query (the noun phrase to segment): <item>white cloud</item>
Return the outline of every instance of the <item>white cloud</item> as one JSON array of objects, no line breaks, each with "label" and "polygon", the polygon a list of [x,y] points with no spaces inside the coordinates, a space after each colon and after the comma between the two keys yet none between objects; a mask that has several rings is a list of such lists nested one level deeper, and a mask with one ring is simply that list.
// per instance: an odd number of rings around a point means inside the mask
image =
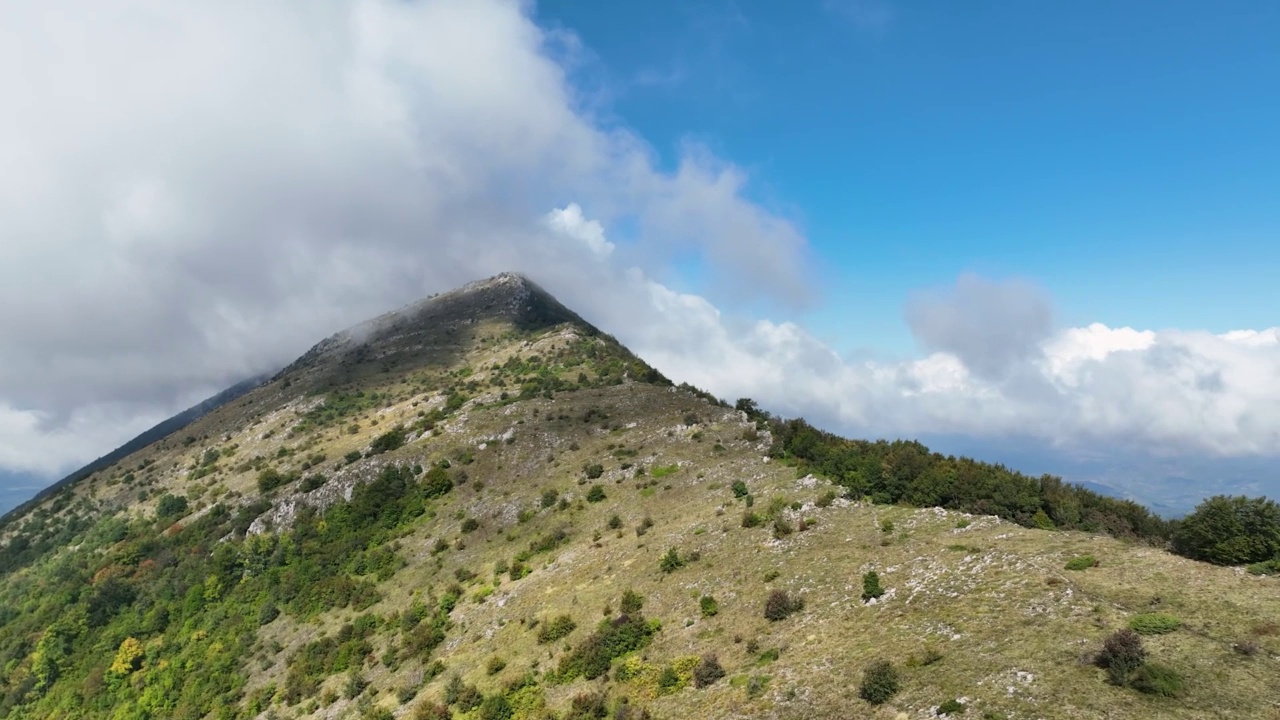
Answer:
[{"label": "white cloud", "polygon": [[[744,172],[694,146],[684,148],[676,172],[658,170],[650,147],[627,129],[600,121],[577,94],[567,75],[579,49],[570,34],[545,32],[529,18],[530,4],[513,0],[284,0],[277,3],[54,0],[0,5],[0,238],[0,406],[40,422],[11,422],[0,437],[0,464],[45,470],[96,455],[60,433],[102,407],[178,410],[194,387],[217,387],[286,362],[321,336],[419,297],[510,268],[548,275],[585,288],[605,255],[623,254],[629,263],[655,271],[676,253],[703,259],[721,287],[748,286],[784,305],[805,301],[804,237],[788,222],[743,199]],[[570,200],[591,208],[599,218],[637,228],[618,248]],[[568,244],[541,222],[552,207],[565,208],[550,220],[574,231]]]}]

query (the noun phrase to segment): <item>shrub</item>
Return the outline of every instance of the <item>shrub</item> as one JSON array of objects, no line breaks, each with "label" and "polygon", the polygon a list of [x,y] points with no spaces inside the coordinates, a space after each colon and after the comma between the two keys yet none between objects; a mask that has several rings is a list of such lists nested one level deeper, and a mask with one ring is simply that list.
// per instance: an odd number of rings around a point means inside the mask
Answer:
[{"label": "shrub", "polygon": [[707,654],[702,656],[700,661],[693,671],[693,681],[696,688],[703,688],[713,684],[720,679],[724,677],[726,673],[715,654]]},{"label": "shrub", "polygon": [[479,529],[479,522],[477,519],[468,517],[461,524],[461,533],[469,533]]},{"label": "shrub", "polygon": [[676,548],[673,547],[664,555],[660,562],[660,570],[665,573],[670,573],[684,566],[685,562],[680,556]]},{"label": "shrub", "polygon": [[506,662],[502,657],[494,655],[488,660],[486,666],[486,673],[489,675],[495,675],[505,669],[506,665]]},{"label": "shrub", "polygon": [[343,457],[347,464],[352,464],[360,460],[362,456],[359,451],[350,451]]},{"label": "shrub", "polygon": [[616,530],[621,528],[623,524],[622,518],[619,515],[615,514],[610,517],[610,518],[606,526],[610,529]]},{"label": "shrub", "polygon": [[794,528],[784,517],[778,517],[773,524],[773,537],[780,540],[790,535],[794,532]]},{"label": "shrub", "polygon": [[591,693],[580,693],[572,698],[569,711],[564,720],[602,720],[608,716],[607,697],[603,692],[593,692]]},{"label": "shrub", "polygon": [[606,495],[602,485],[597,484],[592,486],[586,496],[586,500],[593,503],[600,502],[606,499]]},{"label": "shrub", "polygon": [[593,680],[607,673],[611,663],[614,659],[647,646],[659,628],[658,624],[648,622],[640,614],[630,615],[625,614],[613,619],[604,619],[596,631],[561,659],[555,675],[558,681],[568,681],[580,676]]},{"label": "shrub", "polygon": [[803,598],[793,597],[786,591],[780,589],[772,591],[766,599],[764,615],[769,621],[779,621],[804,608]]},{"label": "shrub", "polygon": [[404,428],[396,428],[379,436],[372,441],[370,448],[370,455],[377,455],[393,451],[401,447],[405,444],[406,434]]},{"label": "shrub", "polygon": [[541,507],[545,509],[553,507],[557,502],[559,498],[558,494],[555,490],[549,489],[543,492],[541,498]]},{"label": "shrub", "polygon": [[735,480],[732,484],[731,488],[735,498],[742,498],[749,494],[749,491],[745,483],[741,480]]},{"label": "shrub", "polygon": [[880,583],[878,575],[875,571],[870,571],[863,575],[863,586],[862,601],[867,602],[873,599],[877,599],[884,595],[885,591]]},{"label": "shrub", "polygon": [[414,720],[450,720],[452,717],[452,713],[446,705],[439,704],[430,702],[426,702],[418,707],[413,716]]},{"label": "shrub", "polygon": [[620,604],[620,610],[623,614],[630,615],[636,614],[641,611],[643,604],[643,597],[631,589],[627,589],[623,594]]},{"label": "shrub", "polygon": [[1181,624],[1180,619],[1165,613],[1144,613],[1133,616],[1128,623],[1131,629],[1142,635],[1154,635],[1170,633],[1178,629]]},{"label": "shrub", "polygon": [[273,468],[269,468],[260,472],[256,482],[261,493],[267,493],[288,482],[288,478]]},{"label": "shrub", "polygon": [[344,696],[349,699],[353,699],[361,694],[368,685],[368,681],[359,672],[353,671],[348,676],[344,688]]},{"label": "shrub", "polygon": [[1084,555],[1071,558],[1065,565],[1065,570],[1078,571],[1082,571],[1100,565],[1099,561],[1092,555]]},{"label": "shrub", "polygon": [[1145,663],[1131,674],[1130,683],[1132,687],[1146,694],[1168,697],[1177,697],[1183,694],[1185,687],[1185,683],[1181,675],[1170,667],[1155,663]]},{"label": "shrub", "polygon": [[502,695],[491,695],[483,699],[479,706],[478,715],[478,720],[511,720],[514,716],[514,711],[509,701]]},{"label": "shrub", "polygon": [[177,496],[166,492],[158,501],[156,509],[156,514],[158,519],[165,520],[180,517],[186,514],[188,507],[188,502],[186,498],[182,496]]},{"label": "shrub", "polygon": [[714,597],[707,595],[705,595],[700,598],[700,610],[703,617],[712,617],[718,614],[718,604]]},{"label": "shrub", "polygon": [[874,662],[865,669],[859,691],[860,697],[874,705],[879,705],[885,703],[899,691],[899,681],[898,672],[889,661],[880,660]]},{"label": "shrub", "polygon": [[537,642],[541,644],[546,644],[563,638],[569,635],[576,628],[576,624],[569,615],[564,614],[542,624],[537,637]]},{"label": "shrub", "polygon": [[604,469],[602,465],[597,463],[598,464],[591,464],[585,465],[583,470],[585,475],[588,479],[596,479],[601,477],[604,473]]},{"label": "shrub", "polygon": [[950,699],[940,704],[937,710],[937,714],[942,715],[963,714],[965,710],[965,705],[956,699]]},{"label": "shrub", "polygon": [[1280,557],[1269,561],[1251,564],[1247,567],[1247,571],[1251,574],[1256,575],[1280,575]]},{"label": "shrub", "polygon": [[747,528],[753,528],[759,526],[762,522],[762,518],[755,512],[748,510],[744,512],[742,522],[742,527]]},{"label": "shrub", "polygon": [[1234,565],[1264,562],[1280,556],[1280,505],[1263,497],[1256,498],[1216,496],[1203,501],[1192,513],[1179,522],[1172,538],[1173,549],[1181,555],[1218,564]]},{"label": "shrub", "polygon": [[816,501],[815,503],[817,507],[824,508],[828,507],[833,504],[834,501],[837,497],[837,493],[832,490],[828,490],[821,495]]},{"label": "shrub", "polygon": [[636,533],[637,537],[643,536],[654,524],[654,522],[650,516],[646,515],[640,524],[636,528]]},{"label": "shrub", "polygon": [[1104,641],[1103,647],[1096,658],[1096,664],[1105,669],[1112,684],[1119,685],[1125,684],[1131,675],[1145,661],[1146,653],[1139,634],[1130,629],[1122,629],[1107,637]]}]

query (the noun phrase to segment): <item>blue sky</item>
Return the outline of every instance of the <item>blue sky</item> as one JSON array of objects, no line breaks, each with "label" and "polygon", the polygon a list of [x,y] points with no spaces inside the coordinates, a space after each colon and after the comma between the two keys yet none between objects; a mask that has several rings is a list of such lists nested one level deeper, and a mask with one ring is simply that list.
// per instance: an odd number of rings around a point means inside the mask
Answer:
[{"label": "blue sky", "polygon": [[1279,301],[1274,269],[1280,266],[1280,51],[1280,4],[1262,2],[1209,5],[1189,2],[1003,3],[812,1],[794,3],[660,0],[628,4],[546,0],[536,6],[539,23],[572,29],[582,40],[586,57],[576,66],[585,86],[608,98],[607,112],[645,136],[669,163],[688,139],[704,144],[752,171],[754,197],[802,225],[823,278],[821,301],[804,316],[813,331],[845,352],[866,347],[900,355],[914,349],[900,311],[911,290],[950,283],[960,273],[1029,278],[1049,292],[1061,323],[1220,331],[1273,325]]}]

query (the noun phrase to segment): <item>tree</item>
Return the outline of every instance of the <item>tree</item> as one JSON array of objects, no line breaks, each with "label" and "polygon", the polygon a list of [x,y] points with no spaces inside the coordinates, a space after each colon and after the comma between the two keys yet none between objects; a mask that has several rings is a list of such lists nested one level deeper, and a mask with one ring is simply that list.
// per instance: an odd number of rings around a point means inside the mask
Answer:
[{"label": "tree", "polygon": [[677,549],[673,547],[664,555],[660,562],[660,569],[665,573],[670,573],[684,566],[685,562],[679,555]]},{"label": "tree", "polygon": [[863,575],[863,588],[862,598],[865,603],[872,599],[876,599],[884,595],[885,591],[881,585],[879,580],[878,575],[875,571],[870,571]]},{"label": "tree", "polygon": [[128,675],[140,669],[145,653],[144,649],[140,641],[133,637],[126,637],[121,643],[110,667],[108,672],[118,676]]},{"label": "tree", "polygon": [[1180,522],[1172,538],[1174,551],[1184,556],[1223,565],[1237,565],[1261,562],[1280,557],[1280,506],[1264,497],[1250,498],[1243,496],[1229,497],[1220,495],[1205,500],[1188,516]]}]

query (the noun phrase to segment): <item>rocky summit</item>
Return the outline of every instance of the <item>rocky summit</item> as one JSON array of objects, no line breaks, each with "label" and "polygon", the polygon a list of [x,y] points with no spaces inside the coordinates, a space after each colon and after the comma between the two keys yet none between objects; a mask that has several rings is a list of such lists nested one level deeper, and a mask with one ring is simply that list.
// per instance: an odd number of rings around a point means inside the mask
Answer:
[{"label": "rocky summit", "polygon": [[684,719],[689,718],[1280,718],[1280,581],[1265,567],[1231,567],[1175,555],[1178,528],[1140,507],[1049,478],[930,452],[918,443],[846,440],[770,414],[745,398],[731,404],[668,379],[525,278],[507,273],[403,308],[327,338],[271,379],[226,395],[148,441],[76,475],[3,519],[0,532],[0,718]]}]

